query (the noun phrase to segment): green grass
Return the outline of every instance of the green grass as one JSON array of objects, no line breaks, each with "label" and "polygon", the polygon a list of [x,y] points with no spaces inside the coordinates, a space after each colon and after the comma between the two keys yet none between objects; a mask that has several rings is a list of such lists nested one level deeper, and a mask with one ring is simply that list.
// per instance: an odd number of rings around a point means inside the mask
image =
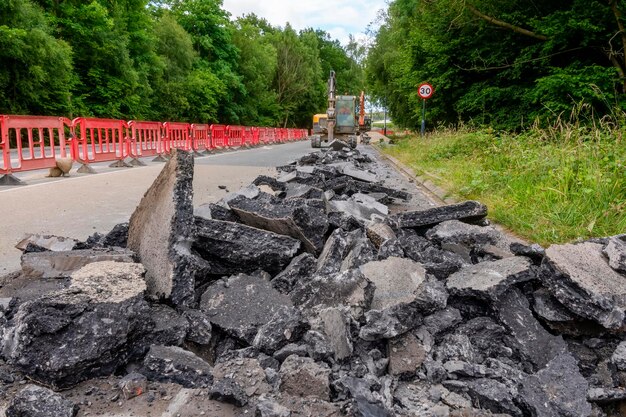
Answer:
[{"label": "green grass", "polygon": [[423,138],[416,136],[398,138],[395,146],[383,150],[411,167],[420,175],[426,176],[458,198],[478,200],[488,205],[490,212],[489,217],[524,238],[546,245],[580,239],[626,233],[626,139],[621,136],[626,131],[608,125],[592,127],[559,124],[545,129],[534,128],[520,135],[500,134],[487,130],[438,131]]},{"label": "green grass", "polygon": [[[375,122],[377,123],[372,123],[372,127],[380,128],[384,128],[384,122]],[[387,129],[394,129],[395,127],[395,125],[391,122],[388,121],[386,125],[387,125]]]}]

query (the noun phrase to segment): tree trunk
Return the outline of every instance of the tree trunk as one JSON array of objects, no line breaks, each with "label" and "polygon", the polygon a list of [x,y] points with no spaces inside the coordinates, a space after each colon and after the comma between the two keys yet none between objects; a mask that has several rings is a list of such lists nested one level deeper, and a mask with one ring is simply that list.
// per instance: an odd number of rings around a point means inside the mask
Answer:
[{"label": "tree trunk", "polygon": [[478,10],[473,6],[469,4],[466,4],[466,7],[475,15],[495,25],[529,37],[544,41],[548,40],[548,37],[508,23],[484,14]]},{"label": "tree trunk", "polygon": [[611,45],[609,45],[609,50],[608,52],[609,58],[618,72],[622,81],[622,93],[626,93],[626,32],[623,21],[623,16],[621,11],[618,7],[617,0],[609,0],[610,6],[616,19],[620,35],[621,35],[623,56],[620,62],[618,58],[618,54],[615,53]]}]

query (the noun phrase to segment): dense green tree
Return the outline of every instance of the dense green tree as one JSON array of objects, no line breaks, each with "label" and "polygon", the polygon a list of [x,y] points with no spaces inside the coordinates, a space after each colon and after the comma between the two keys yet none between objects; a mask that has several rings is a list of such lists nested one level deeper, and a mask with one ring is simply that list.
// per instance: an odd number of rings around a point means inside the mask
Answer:
[{"label": "dense green tree", "polygon": [[325,32],[309,29],[296,33],[288,23],[285,28],[275,27],[253,14],[231,22],[220,0],[6,0],[0,7],[0,111],[10,113],[50,114],[130,119],[174,120],[191,122],[281,126],[310,126],[312,114],[326,110],[326,80],[330,69],[336,70],[340,92],[358,93],[363,86],[362,47],[352,40],[345,49]]},{"label": "dense green tree", "polygon": [[150,81],[156,58],[152,48],[151,28],[145,0],[137,1],[133,0],[109,2],[94,0],[86,2],[77,0],[68,0],[61,2],[46,0],[40,0],[49,12],[59,37],[65,40],[71,45],[73,52],[73,62],[77,80],[73,90],[73,105],[77,114],[103,117],[126,118],[137,118],[145,114],[150,107],[151,86]]},{"label": "dense green tree", "polygon": [[322,71],[322,78],[319,97],[318,111],[324,111],[327,105],[327,79],[332,69],[336,74],[337,90],[337,94],[359,95],[364,88],[364,75],[362,63],[366,49],[351,37],[347,46],[343,47],[338,40],[331,38],[330,34],[322,30],[308,29],[302,32],[313,34],[317,37],[317,40]]},{"label": "dense green tree", "polygon": [[552,0],[540,2],[445,0],[435,2],[423,0],[395,0],[391,4],[367,58],[367,78],[371,88],[379,99],[386,100],[393,117],[400,125],[415,127],[420,123],[420,104],[415,91],[420,82],[428,81],[434,84],[437,93],[428,103],[430,118],[438,122],[451,123],[461,120],[492,124],[511,129],[518,128],[537,118],[553,117],[569,112],[576,103],[584,102],[598,114],[606,113],[622,102],[624,55],[624,41],[618,35],[623,19],[620,13],[625,7],[624,1]]},{"label": "dense green tree", "polygon": [[239,123],[242,110],[242,101],[245,97],[245,89],[237,70],[239,52],[232,40],[233,25],[226,11],[222,9],[222,0],[170,0],[168,4],[180,24],[192,37],[194,46],[203,64],[196,68],[197,80],[215,80],[214,89],[205,84],[203,91],[208,101],[214,101],[218,102],[217,117],[222,123]]},{"label": "dense green tree", "polygon": [[276,32],[268,22],[252,14],[239,19],[235,23],[236,28],[233,35],[233,42],[240,52],[239,72],[246,91],[246,98],[242,103],[241,123],[245,125],[256,124],[274,126],[279,119],[280,109],[277,103],[277,97],[272,85],[277,69],[277,52],[268,35]]},{"label": "dense green tree", "polygon": [[72,114],[71,91],[74,81],[71,58],[71,49],[67,43],[54,37],[43,10],[29,0],[13,0],[0,2],[0,113],[19,114],[32,113],[45,115],[64,114]]},{"label": "dense green tree", "polygon": [[194,63],[197,58],[190,35],[182,28],[171,14],[166,13],[159,16],[155,29],[156,41],[156,52],[160,59],[162,70],[154,81],[153,86],[155,96],[152,111],[152,118],[159,120],[187,120],[189,116],[190,105],[187,91],[190,76]]},{"label": "dense green tree", "polygon": [[273,86],[277,96],[277,102],[280,108],[280,124],[284,127],[289,126],[297,120],[304,123],[305,115],[312,115],[318,107],[318,102],[315,97],[319,91],[318,87],[321,79],[321,69],[317,47],[316,39],[304,33],[305,40],[301,39],[288,23],[284,29],[275,33],[273,37],[273,41],[277,54],[277,68]]}]

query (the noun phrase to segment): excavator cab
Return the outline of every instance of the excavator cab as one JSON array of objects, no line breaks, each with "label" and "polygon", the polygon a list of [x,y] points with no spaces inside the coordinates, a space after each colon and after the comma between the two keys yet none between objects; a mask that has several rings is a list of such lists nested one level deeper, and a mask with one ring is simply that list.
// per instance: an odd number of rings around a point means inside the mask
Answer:
[{"label": "excavator cab", "polygon": [[321,134],[326,131],[327,123],[327,115],[325,114],[315,114],[313,117],[313,134]]},{"label": "excavator cab", "polygon": [[[335,72],[331,70],[328,82],[328,106],[326,114],[317,114],[313,116],[313,133],[310,138],[312,148],[321,148],[322,142],[327,143],[336,140],[343,142],[348,146],[354,149],[357,145],[358,141],[358,136],[361,132],[360,126],[361,122],[357,117],[357,97],[349,95],[336,95],[336,85]],[[361,101],[363,101],[363,93],[361,93]]]}]

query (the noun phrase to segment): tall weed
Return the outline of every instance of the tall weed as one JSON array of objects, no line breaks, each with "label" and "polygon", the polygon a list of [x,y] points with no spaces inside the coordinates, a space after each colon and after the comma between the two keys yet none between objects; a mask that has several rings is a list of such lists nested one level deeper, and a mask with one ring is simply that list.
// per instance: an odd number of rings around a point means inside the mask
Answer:
[{"label": "tall weed", "polygon": [[542,127],[538,124],[518,135],[496,132],[490,129],[475,130],[463,127],[455,130],[441,129],[423,138],[416,136],[399,139],[397,146],[384,150],[412,167],[419,173],[426,175],[458,197],[481,200],[490,207],[490,217],[524,237],[543,244],[559,243],[584,238],[626,233],[626,143],[623,138],[625,119],[621,112],[594,122],[581,121],[579,115],[585,110],[583,105],[575,108],[567,120],[560,116],[552,125]]}]

